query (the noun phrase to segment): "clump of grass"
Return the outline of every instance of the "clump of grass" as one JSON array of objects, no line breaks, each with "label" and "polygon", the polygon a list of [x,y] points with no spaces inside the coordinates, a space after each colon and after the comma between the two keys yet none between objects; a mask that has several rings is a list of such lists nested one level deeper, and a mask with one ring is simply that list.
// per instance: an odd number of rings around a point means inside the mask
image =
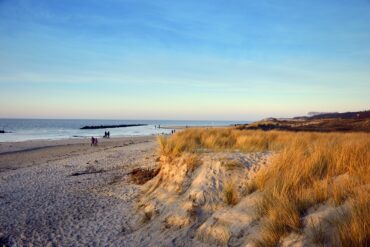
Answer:
[{"label": "clump of grass", "polygon": [[256,191],[257,190],[257,186],[254,180],[246,180],[244,184],[243,193],[243,195],[248,195]]},{"label": "clump of grass", "polygon": [[281,225],[275,224],[276,222],[267,221],[262,225],[264,226],[260,231],[260,238],[256,239],[254,239],[255,246],[260,247],[276,247],[282,234],[284,234],[285,229],[281,228]]},{"label": "clump of grass", "polygon": [[151,220],[153,216],[153,212],[149,211],[148,212],[144,212],[144,214],[142,220],[143,223],[147,223]]},{"label": "clump of grass", "polygon": [[369,246],[370,242],[370,190],[361,189],[355,194],[355,199],[351,199],[350,208],[346,210],[341,213],[336,225],[340,242],[337,246]]},{"label": "clump of grass", "polygon": [[225,182],[223,190],[224,198],[225,201],[227,205],[235,205],[237,204],[239,199],[238,196],[237,190],[235,189],[235,185],[232,181],[229,181]]},{"label": "clump of grass", "polygon": [[193,172],[200,164],[201,166],[201,161],[198,155],[196,154],[188,154],[184,157],[184,161],[187,167],[187,171],[189,172]]},{"label": "clump of grass", "polygon": [[301,222],[298,211],[293,204],[289,204],[288,199],[284,198],[274,209],[270,209],[266,212],[266,216],[262,219],[262,223],[260,233],[260,238],[255,240],[255,244],[258,246],[278,246],[281,236],[285,236],[289,232],[293,230],[298,232],[298,230],[301,226]]},{"label": "clump of grass", "polygon": [[[296,203],[292,203],[290,197],[287,195],[281,194],[274,192],[270,191],[263,194],[262,198],[257,204],[257,214],[259,217],[263,217],[262,220],[260,239],[256,240],[256,244],[260,246],[276,246],[280,239],[280,237],[291,231],[297,231],[301,226],[301,222],[299,209]],[[272,204],[275,207],[271,207]]]},{"label": "clump of grass", "polygon": [[304,189],[306,190],[302,192],[307,194],[299,196],[302,198],[311,198],[308,200],[313,201],[309,204],[316,204],[324,202],[329,198],[329,194],[328,190],[329,184],[330,183],[328,178],[324,178],[326,179],[318,180],[314,181],[311,187]]},{"label": "clump of grass", "polygon": [[348,180],[350,179],[343,179],[343,180],[335,182],[332,183],[331,188],[330,194],[331,200],[335,206],[339,206],[341,204],[350,196],[353,190],[353,185],[352,187],[351,181]]}]

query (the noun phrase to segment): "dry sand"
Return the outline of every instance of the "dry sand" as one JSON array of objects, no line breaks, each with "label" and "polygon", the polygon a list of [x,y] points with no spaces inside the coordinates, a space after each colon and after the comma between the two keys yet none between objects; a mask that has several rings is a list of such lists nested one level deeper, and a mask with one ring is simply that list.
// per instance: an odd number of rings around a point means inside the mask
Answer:
[{"label": "dry sand", "polygon": [[[201,165],[191,172],[186,169],[187,164],[180,159],[175,166],[163,161],[161,171],[156,177],[141,187],[130,182],[128,173],[138,167],[153,167],[158,165],[157,144],[154,137],[136,137],[101,140],[98,147],[91,147],[88,140],[40,141],[12,143],[1,143],[0,153],[0,244],[6,244],[10,246],[198,246],[244,246],[254,229],[254,195],[242,200],[234,207],[228,206],[224,200],[223,189],[226,183],[232,179],[239,194],[243,193],[243,183],[268,161],[269,153],[242,154],[238,153],[205,153],[201,155]],[[228,167],[228,160],[237,160],[242,166]]]},{"label": "dry sand", "polygon": [[89,140],[74,140],[9,143],[2,143],[2,152],[7,154],[0,154],[0,244],[13,244],[17,246],[48,246],[135,246],[126,242],[126,236],[131,227],[129,222],[134,215],[132,207],[140,189],[136,185],[129,183],[127,173],[136,167],[155,165],[155,144],[154,137],[138,137],[113,139],[101,141],[98,147],[90,147]]},{"label": "dry sand", "polygon": [[[171,163],[163,162],[160,173],[153,179],[145,184],[143,195],[139,197],[138,211],[148,216],[147,223],[145,227],[146,231],[151,233],[151,238],[143,239],[144,246],[150,245],[155,246],[244,246],[249,241],[250,233],[254,230],[256,217],[254,205],[258,194],[243,199],[245,182],[252,178],[258,169],[267,164],[271,153],[251,153],[245,154],[236,152],[216,153],[201,153],[199,166],[193,171],[189,170],[186,157]],[[236,206],[228,205],[225,200],[224,191],[226,183],[232,183],[238,196],[241,200]]]}]

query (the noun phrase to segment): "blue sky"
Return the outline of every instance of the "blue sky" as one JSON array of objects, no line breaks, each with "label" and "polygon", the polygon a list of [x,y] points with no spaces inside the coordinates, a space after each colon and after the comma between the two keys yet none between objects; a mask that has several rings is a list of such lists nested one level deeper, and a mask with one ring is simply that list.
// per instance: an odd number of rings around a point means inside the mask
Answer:
[{"label": "blue sky", "polygon": [[370,0],[307,1],[295,0],[274,1],[260,0],[229,1],[205,0],[201,1],[77,0],[46,0],[42,1],[0,0],[0,117],[85,118],[251,120],[272,116],[292,116],[305,114],[309,111],[345,111],[370,109]]}]

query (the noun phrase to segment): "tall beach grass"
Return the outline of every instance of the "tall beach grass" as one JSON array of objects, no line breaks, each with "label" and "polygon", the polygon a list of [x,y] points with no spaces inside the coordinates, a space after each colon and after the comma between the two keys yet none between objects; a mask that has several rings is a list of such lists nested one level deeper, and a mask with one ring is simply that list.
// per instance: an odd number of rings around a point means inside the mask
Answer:
[{"label": "tall beach grass", "polygon": [[[269,165],[259,171],[249,186],[262,192],[262,198],[257,206],[257,211],[260,217],[261,227],[260,236],[255,243],[260,246],[276,246],[282,238],[291,232],[300,232],[303,226],[302,218],[310,207],[324,203],[336,208],[347,202],[347,206],[338,216],[332,226],[336,233],[336,238],[328,238],[328,244],[334,244],[340,246],[365,246],[370,243],[370,133],[331,133],[267,131],[238,130],[234,128],[187,129],[168,137],[159,137],[161,155],[169,157],[180,156],[184,153],[197,153],[211,151],[235,151],[246,152],[271,151],[276,152]],[[317,235],[315,239],[326,239]]]}]

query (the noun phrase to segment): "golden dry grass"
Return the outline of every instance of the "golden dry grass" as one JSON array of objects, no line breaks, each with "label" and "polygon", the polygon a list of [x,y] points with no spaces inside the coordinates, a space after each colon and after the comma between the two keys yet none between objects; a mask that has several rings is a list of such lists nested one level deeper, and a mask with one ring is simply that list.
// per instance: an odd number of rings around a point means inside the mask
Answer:
[{"label": "golden dry grass", "polygon": [[[274,236],[278,233],[281,237],[296,228],[287,227],[277,232],[271,232],[271,224],[277,225],[282,224],[290,218],[302,217],[309,207],[328,200],[337,206],[353,195],[364,186],[369,186],[370,176],[370,139],[368,134],[299,134],[276,156],[270,165],[256,175],[255,181],[259,189],[264,192],[265,199],[260,202],[260,213],[267,223],[262,224],[262,239],[270,239],[269,235]],[[370,230],[369,226],[364,227],[368,232],[362,231],[357,227],[359,218],[352,217],[353,221],[346,221],[345,228],[354,229],[352,233],[339,230],[339,234],[345,235],[345,241],[353,246],[366,246],[359,239],[365,239]],[[276,210],[286,217],[280,219],[270,217],[270,210]],[[280,238],[274,237],[275,242],[266,241],[267,245],[277,245]],[[289,207],[282,202],[288,199]],[[337,180],[342,176],[347,176],[347,179]]]},{"label": "golden dry grass", "polygon": [[185,162],[187,167],[186,167],[188,172],[192,172],[201,164],[201,160],[200,160],[198,155],[192,154],[187,154],[184,158],[184,162]]},{"label": "golden dry grass", "polygon": [[365,189],[362,188],[357,191],[355,196],[350,200],[350,208],[339,214],[336,224],[334,224],[337,228],[340,242],[335,245],[344,247],[347,246],[370,246],[370,193],[369,188]]},{"label": "golden dry grass", "polygon": [[[168,137],[159,137],[161,154],[170,157],[179,156],[183,153],[195,153],[209,150],[214,151],[227,151],[238,150],[242,152],[269,151],[277,151],[270,165],[259,171],[253,181],[249,181],[247,186],[247,193],[257,189],[262,192],[262,200],[258,203],[257,210],[261,218],[261,238],[255,241],[259,246],[276,246],[282,237],[292,231],[298,231],[302,226],[301,220],[308,208],[323,202],[327,202],[334,206],[338,206],[347,201],[353,201],[349,210],[338,218],[342,218],[337,228],[338,238],[341,242],[336,245],[351,246],[364,246],[369,243],[369,217],[370,147],[370,133],[316,133],[273,131],[265,132],[261,131],[239,130],[232,128],[212,128],[208,129],[189,129]],[[316,236],[319,241],[322,236]],[[362,201],[363,203],[353,203]]]},{"label": "golden dry grass", "polygon": [[235,184],[231,181],[227,181],[224,185],[224,189],[223,190],[225,201],[227,204],[228,205],[234,205],[238,203],[239,198],[237,192],[235,188]]},{"label": "golden dry grass", "polygon": [[285,146],[290,140],[290,139],[294,134],[288,132],[281,136],[281,132],[275,131],[266,132],[260,131],[246,131],[229,128],[192,128],[182,131],[180,131],[173,135],[169,136],[160,136],[158,139],[160,146],[160,153],[168,157],[180,156],[183,152],[200,152],[208,150],[217,151],[222,151],[239,150],[243,152],[250,152],[272,150],[278,150]]},{"label": "golden dry grass", "polygon": [[253,181],[255,180],[246,180],[243,187],[243,195],[248,195],[252,193],[257,190],[257,186],[255,182]]}]

